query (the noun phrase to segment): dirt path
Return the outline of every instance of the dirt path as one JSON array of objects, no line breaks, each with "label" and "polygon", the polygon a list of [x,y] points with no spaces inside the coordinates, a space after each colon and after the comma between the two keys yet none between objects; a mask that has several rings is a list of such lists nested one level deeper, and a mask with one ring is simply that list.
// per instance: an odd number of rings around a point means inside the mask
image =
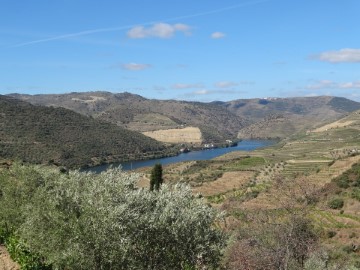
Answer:
[{"label": "dirt path", "polygon": [[0,270],[20,270],[20,266],[18,264],[11,260],[10,256],[4,246],[0,246]]}]

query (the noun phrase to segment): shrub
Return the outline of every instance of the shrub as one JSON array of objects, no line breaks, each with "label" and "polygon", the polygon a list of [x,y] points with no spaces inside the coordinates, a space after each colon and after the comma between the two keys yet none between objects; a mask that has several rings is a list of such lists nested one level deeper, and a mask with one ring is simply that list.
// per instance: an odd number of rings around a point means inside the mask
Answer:
[{"label": "shrub", "polygon": [[344,205],[344,200],[340,198],[336,198],[328,202],[328,206],[332,209],[341,209]]},{"label": "shrub", "polygon": [[49,265],[45,264],[42,259],[38,256],[30,252],[27,248],[24,243],[21,242],[17,236],[13,235],[12,235],[8,237],[7,238],[5,242],[6,247],[12,259],[18,263],[21,267],[22,270],[49,270],[53,268]]},{"label": "shrub", "polygon": [[327,234],[328,238],[334,238],[332,237],[336,236],[337,233],[334,231],[328,231]]},{"label": "shrub", "polygon": [[221,216],[216,210],[205,204],[203,200],[194,196],[188,186],[182,185],[169,186],[163,184],[157,192],[152,192],[147,189],[137,188],[138,175],[125,173],[118,169],[112,169],[98,175],[90,173],[70,172],[66,174],[61,174],[38,169],[45,183],[37,189],[31,204],[24,208],[24,221],[19,230],[19,235],[28,245],[30,250],[45,256],[46,262],[59,269],[177,269],[201,267],[216,267],[218,263],[225,236],[214,224]]}]

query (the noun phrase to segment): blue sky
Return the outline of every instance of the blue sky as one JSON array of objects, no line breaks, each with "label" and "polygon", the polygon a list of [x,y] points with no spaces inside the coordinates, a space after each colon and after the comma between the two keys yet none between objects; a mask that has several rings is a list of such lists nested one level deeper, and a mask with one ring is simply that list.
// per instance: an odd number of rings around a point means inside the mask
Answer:
[{"label": "blue sky", "polygon": [[360,101],[360,0],[301,0],[296,1],[282,0],[169,0],[97,0],[0,0],[0,94],[14,93],[43,94],[90,91],[131,92],[150,98],[206,101],[261,97],[282,97],[328,95],[341,96]]}]

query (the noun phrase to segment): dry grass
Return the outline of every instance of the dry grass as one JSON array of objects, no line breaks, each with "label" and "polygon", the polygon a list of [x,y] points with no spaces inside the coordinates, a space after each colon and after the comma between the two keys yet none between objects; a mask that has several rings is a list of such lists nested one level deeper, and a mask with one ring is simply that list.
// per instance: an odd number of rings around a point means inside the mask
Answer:
[{"label": "dry grass", "polygon": [[231,191],[234,189],[238,189],[239,188],[243,185],[249,182],[249,181],[254,174],[254,172],[244,171],[237,171],[233,172],[225,172],[222,177],[214,181],[205,183],[201,186],[193,188],[194,193],[200,193],[205,196],[210,196]]},{"label": "dry grass", "polygon": [[155,131],[143,132],[143,134],[154,139],[162,142],[171,143],[191,143],[200,144],[202,141],[202,135],[200,129],[196,127],[188,127],[180,129],[175,129],[159,130]]},{"label": "dry grass", "polygon": [[97,96],[88,96],[92,98],[88,100],[85,100],[77,98],[73,98],[70,100],[77,101],[85,103],[96,103],[98,101],[102,101],[106,100],[106,98]]},{"label": "dry grass", "polygon": [[341,120],[325,125],[314,130],[312,131],[315,132],[323,132],[332,129],[336,128],[340,128],[349,126],[355,122],[355,121],[350,120],[346,121],[342,121]]}]

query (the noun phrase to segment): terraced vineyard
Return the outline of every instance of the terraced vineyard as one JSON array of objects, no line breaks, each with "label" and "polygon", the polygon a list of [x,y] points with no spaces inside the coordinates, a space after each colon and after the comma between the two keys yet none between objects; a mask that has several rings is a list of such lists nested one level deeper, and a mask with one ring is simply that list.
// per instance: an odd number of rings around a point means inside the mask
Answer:
[{"label": "terraced vineyard", "polygon": [[[322,243],[331,250],[336,250],[339,257],[355,260],[359,252],[353,251],[355,247],[360,246],[360,199],[360,191],[342,191],[333,187],[333,179],[344,174],[355,164],[360,162],[360,113],[355,113],[338,122],[347,122],[351,120],[351,125],[333,125],[331,130],[326,130],[299,134],[270,147],[248,152],[244,151],[232,152],[213,160],[184,162],[163,167],[165,182],[174,183],[179,181],[189,183],[193,188],[194,193],[200,193],[213,205],[227,211],[229,226],[244,226],[244,215],[252,216],[264,211],[277,216],[283,215],[289,205],[295,209],[305,207],[307,212],[320,234]],[[329,206],[331,202],[339,199],[342,204],[340,209],[334,209]],[[143,169],[144,179],[142,183],[145,188],[148,183],[149,171]],[[308,201],[309,205],[302,205],[303,201]]]}]

